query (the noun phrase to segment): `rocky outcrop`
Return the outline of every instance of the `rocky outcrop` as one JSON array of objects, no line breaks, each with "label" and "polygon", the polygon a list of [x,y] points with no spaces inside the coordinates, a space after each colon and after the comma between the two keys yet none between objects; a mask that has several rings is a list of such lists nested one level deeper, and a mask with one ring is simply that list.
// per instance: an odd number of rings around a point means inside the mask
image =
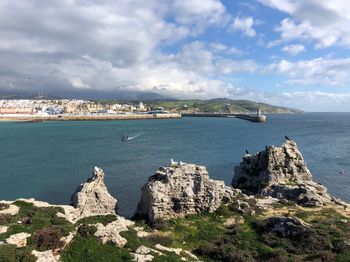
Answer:
[{"label": "rocky outcrop", "polygon": [[287,238],[292,238],[297,237],[308,234],[310,229],[308,225],[303,221],[302,220],[295,217],[278,216],[276,217],[270,217],[265,220],[266,225],[265,223],[264,229],[268,231],[273,233],[280,237]]},{"label": "rocky outcrop", "polygon": [[226,186],[223,181],[217,181],[210,179],[207,171],[205,167],[192,164],[180,163],[180,164],[174,162],[172,166],[160,167],[158,171],[154,174],[142,188],[142,195],[134,217],[144,218],[150,222],[178,217],[183,217],[190,214],[197,214],[203,212],[214,212],[221,204],[229,202],[239,191]]},{"label": "rocky outcrop", "polygon": [[104,173],[102,169],[95,167],[93,174],[93,176],[84,183],[79,186],[71,198],[73,207],[79,210],[79,216],[80,218],[88,216],[105,215],[112,214],[116,214],[117,208],[117,201],[114,197],[110,195],[104,182]]},{"label": "rocky outcrop", "polygon": [[290,200],[302,205],[318,206],[323,204],[332,200],[325,187],[313,181],[311,173],[307,167],[302,155],[298,149],[297,145],[294,141],[288,140],[280,147],[276,147],[272,146],[268,147],[263,151],[253,155],[246,154],[239,166],[235,166],[235,174],[232,181],[232,186],[243,190],[243,192],[250,194],[257,194]]},{"label": "rocky outcrop", "polygon": [[118,217],[117,220],[110,223],[105,226],[103,224],[99,223],[95,225],[97,229],[97,231],[93,234],[103,243],[110,242],[120,247],[123,247],[127,242],[127,240],[120,235],[120,232],[127,231],[128,231],[128,227],[133,225],[135,223],[122,217]]}]

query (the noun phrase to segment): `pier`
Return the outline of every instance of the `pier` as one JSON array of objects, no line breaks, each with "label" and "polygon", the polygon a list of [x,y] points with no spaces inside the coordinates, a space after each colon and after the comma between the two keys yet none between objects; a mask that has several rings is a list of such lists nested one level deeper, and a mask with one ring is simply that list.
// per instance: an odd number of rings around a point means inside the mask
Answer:
[{"label": "pier", "polygon": [[182,116],[185,117],[220,117],[237,118],[247,120],[253,122],[266,122],[266,116],[261,114],[259,109],[258,112],[256,115],[251,114],[247,114],[229,113],[182,113]]}]

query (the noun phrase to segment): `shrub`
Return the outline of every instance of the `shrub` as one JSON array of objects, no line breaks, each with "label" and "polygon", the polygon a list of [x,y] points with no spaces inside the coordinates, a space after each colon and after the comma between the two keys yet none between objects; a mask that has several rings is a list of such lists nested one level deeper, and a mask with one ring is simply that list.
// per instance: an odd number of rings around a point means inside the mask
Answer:
[{"label": "shrub", "polygon": [[84,224],[79,227],[77,232],[83,237],[85,238],[92,237],[94,235],[97,230],[97,229],[95,226],[91,226]]},{"label": "shrub", "polygon": [[59,248],[64,244],[61,240],[62,236],[63,238],[63,234],[62,232],[58,226],[48,226],[36,231],[32,237],[32,242],[35,247],[39,250],[46,250]]}]

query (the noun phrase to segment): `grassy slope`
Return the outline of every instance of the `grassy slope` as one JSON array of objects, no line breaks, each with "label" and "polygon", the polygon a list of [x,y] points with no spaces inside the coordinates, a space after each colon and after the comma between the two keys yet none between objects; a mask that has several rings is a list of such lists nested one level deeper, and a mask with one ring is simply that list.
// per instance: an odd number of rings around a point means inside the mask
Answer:
[{"label": "grassy slope", "polygon": [[301,112],[300,110],[292,109],[284,107],[280,107],[267,104],[263,103],[259,103],[251,101],[245,100],[234,100],[219,98],[220,99],[204,100],[186,100],[166,101],[162,101],[151,103],[150,106],[154,108],[159,107],[163,107],[167,110],[187,111],[192,112],[217,112],[238,113],[242,113],[255,112],[260,107],[263,113],[296,113]]},{"label": "grassy slope", "polygon": [[[202,261],[349,261],[350,255],[349,251],[338,252],[334,249],[336,242],[350,239],[350,226],[349,217],[330,208],[302,208],[289,203],[276,205],[269,210],[263,211],[256,209],[254,200],[249,200],[250,208],[243,213],[237,209],[235,204],[221,207],[217,212],[210,214],[192,215],[187,217],[154,224],[152,229],[141,222],[137,222],[137,226],[142,226],[151,234],[144,238],[137,238],[135,229],[120,233],[129,241],[124,248],[119,248],[110,243],[102,244],[93,236],[96,228],[90,224],[101,222],[105,224],[116,219],[112,216],[102,217],[93,217],[79,221],[78,233],[70,244],[64,250],[61,255],[62,261],[132,261],[130,253],[135,251],[139,246],[144,245],[152,248],[158,243],[164,246],[189,250],[198,256]],[[32,234],[28,241],[28,247],[18,248],[12,245],[0,245],[0,261],[36,261],[30,253],[33,249],[42,250],[59,247],[60,243],[56,238],[43,234],[41,238],[35,237],[41,232],[47,232],[47,228],[55,229],[51,233],[60,237],[66,235],[73,230],[73,225],[55,215],[57,211],[63,212],[55,208],[37,208],[28,203],[15,202],[21,209],[18,215],[0,218],[0,225],[10,225],[9,233],[0,234],[0,239],[4,239],[11,234],[19,232],[28,232]],[[271,215],[292,215],[302,219],[310,225],[311,229],[310,234],[290,239],[279,237],[270,232],[264,230],[264,218]],[[164,251],[165,257],[152,253],[155,257],[154,261],[181,261],[180,256]],[[26,219],[31,217],[31,224],[17,224],[18,220]],[[251,216],[252,209],[258,212]],[[191,261],[190,256],[182,255]]]}]

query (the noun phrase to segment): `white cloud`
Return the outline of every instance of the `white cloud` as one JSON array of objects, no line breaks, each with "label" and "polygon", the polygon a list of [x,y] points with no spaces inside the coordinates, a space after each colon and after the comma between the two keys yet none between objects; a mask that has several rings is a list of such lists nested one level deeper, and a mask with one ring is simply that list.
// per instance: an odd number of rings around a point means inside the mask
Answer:
[{"label": "white cloud", "polygon": [[285,83],[295,85],[316,85],[314,84],[325,86],[343,86],[349,84],[350,74],[350,58],[335,59],[321,58],[309,60],[303,60],[296,62],[291,62],[286,60],[282,60],[276,63],[270,64],[265,71],[271,73],[277,73],[285,75],[290,78],[287,80],[283,82]]},{"label": "white cloud", "polygon": [[71,78],[70,77],[69,81],[72,85],[73,87],[78,88],[89,88],[89,85],[85,84],[79,77],[75,76]]},{"label": "white cloud", "polygon": [[213,43],[211,43],[210,46],[211,50],[215,53],[221,53],[229,55],[242,55],[244,52],[241,50],[237,48],[232,46],[228,46],[217,42]]},{"label": "white cloud", "polygon": [[[233,88],[232,84],[213,79],[216,73],[224,74],[228,70],[222,70],[216,65],[219,54],[215,53],[203,44],[196,42],[186,45],[177,52],[169,55],[162,52],[162,47],[175,43],[188,37],[202,33],[210,26],[225,26],[229,18],[224,6],[219,0],[209,0],[173,1],[151,0],[147,1],[137,0],[133,1],[91,0],[86,1],[56,0],[41,2],[30,0],[23,2],[4,0],[0,3],[0,88],[20,88],[45,90],[49,93],[58,88],[67,90],[86,89],[98,91],[130,90],[147,91],[155,91],[170,95],[195,97],[225,96]],[[238,49],[226,46],[224,51],[225,55],[239,53]],[[229,72],[237,72],[232,64]],[[32,81],[24,82],[25,77],[30,77]]]},{"label": "white cloud", "polygon": [[284,46],[282,50],[287,53],[294,56],[300,53],[305,51],[306,50],[304,46],[299,44],[293,44],[295,45],[290,45]]},{"label": "white cloud", "polygon": [[231,29],[234,31],[241,31],[245,34],[244,35],[251,37],[254,37],[256,34],[255,30],[253,28],[254,23],[254,19],[252,17],[248,17],[244,18],[236,17],[231,25]]},{"label": "white cloud", "polygon": [[196,34],[202,32],[207,26],[214,25],[223,25],[227,23],[229,19],[229,16],[226,12],[225,6],[218,0],[185,0],[187,1],[179,0],[171,1],[171,9],[175,17],[175,21],[181,24],[191,26],[194,33]]},{"label": "white cloud", "polygon": [[294,12],[296,8],[295,4],[291,1],[287,0],[258,0],[258,1],[267,6],[278,9],[278,10],[290,13]]},{"label": "white cloud", "polygon": [[324,92],[316,90],[317,91],[303,91],[289,92],[285,92],[279,95],[279,100],[283,101],[297,108],[303,108],[304,110],[322,112],[344,112],[350,110],[350,93],[332,93]]},{"label": "white cloud", "polygon": [[349,26],[350,20],[350,6],[348,0],[321,1],[315,0],[310,0],[306,1],[302,0],[289,1],[285,0],[258,0],[263,4],[287,13],[290,17],[282,20],[276,29],[281,35],[280,40],[270,42],[270,46],[293,40],[309,41],[313,41],[316,48],[324,48],[336,45],[340,45],[349,47],[350,43],[350,30]]}]

